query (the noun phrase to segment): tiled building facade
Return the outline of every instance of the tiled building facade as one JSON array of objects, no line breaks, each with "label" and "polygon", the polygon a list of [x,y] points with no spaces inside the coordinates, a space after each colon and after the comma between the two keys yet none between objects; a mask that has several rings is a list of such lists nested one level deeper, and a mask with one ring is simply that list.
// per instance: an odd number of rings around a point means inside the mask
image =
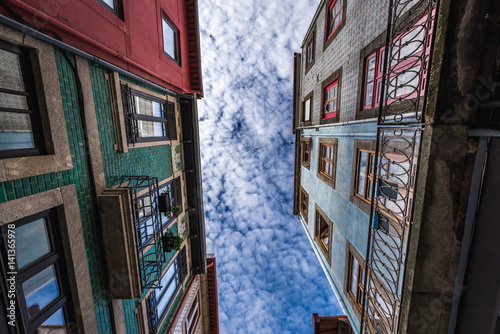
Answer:
[{"label": "tiled building facade", "polygon": [[[302,52],[295,54],[293,126],[296,136],[295,147],[294,212],[298,217],[351,327],[346,328],[344,318],[313,316],[313,331],[330,330],[334,333],[394,333],[417,332],[440,333],[465,333],[479,323],[468,315],[475,307],[484,310],[473,314],[483,319],[483,330],[498,330],[497,308],[488,300],[489,312],[479,300],[479,295],[494,293],[480,282],[486,278],[497,287],[500,276],[498,271],[490,272],[486,264],[474,257],[484,253],[490,236],[472,231],[480,225],[483,231],[498,231],[489,219],[478,220],[478,207],[489,217],[496,209],[488,205],[488,196],[478,201],[479,184],[495,185],[498,175],[493,172],[498,140],[498,117],[486,117],[498,108],[493,87],[499,80],[500,69],[493,55],[498,45],[498,31],[492,21],[477,19],[482,14],[464,15],[465,9],[478,3],[473,0],[451,4],[446,1],[374,1],[327,0],[321,1],[303,41]],[[459,34],[467,24],[472,24],[490,42]],[[483,10],[489,13],[495,12],[493,2],[486,1]],[[489,174],[480,169],[484,165],[491,169]]]},{"label": "tiled building facade", "polygon": [[[202,278],[206,273],[206,261],[196,101],[202,94],[196,1],[167,1],[138,8],[133,1],[93,1],[42,4],[35,1],[12,1],[0,7],[0,211],[2,268],[1,311],[12,316],[0,321],[0,333],[165,333],[173,331],[175,318],[185,305],[189,291],[199,291]],[[191,315],[191,326],[181,325],[182,331],[210,333],[209,326],[200,320],[214,306],[204,302],[201,293],[197,311]],[[9,249],[15,249],[15,257],[10,257]],[[142,50],[133,50],[142,42]],[[151,47],[158,58],[151,57]],[[13,284],[6,283],[13,274]]]}]

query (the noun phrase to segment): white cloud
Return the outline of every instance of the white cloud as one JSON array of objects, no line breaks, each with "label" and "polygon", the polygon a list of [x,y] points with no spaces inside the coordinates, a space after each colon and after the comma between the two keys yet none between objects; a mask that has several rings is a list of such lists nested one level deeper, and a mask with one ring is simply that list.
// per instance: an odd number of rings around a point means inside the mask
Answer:
[{"label": "white cloud", "polygon": [[289,143],[295,139],[291,132],[293,52],[298,50],[317,6],[317,1],[270,0],[246,1],[200,1],[200,21],[205,97],[199,104],[205,216],[207,236],[207,251],[216,253],[218,267],[219,315],[221,333],[310,333],[312,312],[329,315],[342,313],[299,222],[292,214],[294,146]]}]

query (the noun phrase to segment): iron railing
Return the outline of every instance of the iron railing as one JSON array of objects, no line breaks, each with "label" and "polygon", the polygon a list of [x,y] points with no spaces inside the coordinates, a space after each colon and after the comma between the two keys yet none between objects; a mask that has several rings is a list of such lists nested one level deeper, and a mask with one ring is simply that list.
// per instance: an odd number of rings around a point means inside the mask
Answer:
[{"label": "iron railing", "polygon": [[[159,284],[159,280],[165,259],[165,257],[160,240],[162,233],[162,223],[157,199],[159,195],[158,182],[157,177],[143,176],[122,176],[120,185],[117,188],[128,188],[131,199],[139,264],[142,288],[147,289],[162,288]],[[152,245],[149,244],[153,241]]]},{"label": "iron railing", "polygon": [[412,224],[413,195],[415,191],[420,145],[425,123],[425,112],[426,96],[435,29],[434,21],[438,4],[437,0],[390,0],[382,81],[380,95],[386,97],[379,105],[377,138],[375,157],[375,173],[377,181],[373,182],[369,231],[364,282],[365,289],[362,312],[361,331],[365,333],[390,334],[398,332],[402,300],[406,262]]}]

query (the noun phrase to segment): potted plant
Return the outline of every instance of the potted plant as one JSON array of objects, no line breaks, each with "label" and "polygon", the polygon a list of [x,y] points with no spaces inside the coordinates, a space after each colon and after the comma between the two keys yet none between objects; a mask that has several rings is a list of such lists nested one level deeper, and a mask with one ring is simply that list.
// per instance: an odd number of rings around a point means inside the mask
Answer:
[{"label": "potted plant", "polygon": [[167,192],[164,192],[160,194],[158,198],[158,207],[160,212],[166,213],[169,211],[170,203],[170,197]]},{"label": "potted plant", "polygon": [[169,252],[173,250],[178,251],[180,250],[182,243],[184,239],[181,237],[177,235],[173,235],[172,231],[167,231],[162,237],[162,243],[164,252]]},{"label": "potted plant", "polygon": [[165,216],[169,219],[177,217],[177,215],[181,213],[181,206],[179,205],[171,207],[173,208],[170,209],[172,210],[168,210],[165,212]]}]

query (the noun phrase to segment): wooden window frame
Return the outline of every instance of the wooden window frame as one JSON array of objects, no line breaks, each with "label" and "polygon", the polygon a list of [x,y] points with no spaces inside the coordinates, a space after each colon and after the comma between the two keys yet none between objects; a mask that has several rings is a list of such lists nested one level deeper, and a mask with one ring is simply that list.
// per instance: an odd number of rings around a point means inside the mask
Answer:
[{"label": "wooden window frame", "polygon": [[308,223],[309,202],[309,195],[301,186],[300,191],[300,212],[305,222]]},{"label": "wooden window frame", "polygon": [[[179,30],[172,22],[168,17],[162,9],[161,13],[161,17],[162,23],[161,21],[162,41],[162,48],[164,55],[165,55],[170,59],[180,66],[180,53]],[[164,38],[163,31],[164,24],[166,24],[171,28],[174,33],[174,53],[173,57],[168,53],[165,50],[164,44],[165,42]]]},{"label": "wooden window frame", "polygon": [[302,138],[301,141],[301,164],[308,169],[310,169],[311,153],[311,142],[312,144],[311,138]]},{"label": "wooden window frame", "polygon": [[[352,253],[349,253],[349,274],[348,287],[348,291],[355,304],[361,312],[362,309],[362,301],[364,290],[363,282],[364,280],[364,268]],[[357,267],[356,288],[356,296],[352,292],[352,282],[354,263],[355,259]]]},{"label": "wooden window frame", "polygon": [[[332,225],[333,225],[331,221],[325,213],[320,209],[317,204],[315,207],[315,226],[314,239],[319,248],[325,257],[328,264],[331,264],[331,256],[332,234]],[[328,240],[328,245],[325,245],[322,238],[325,236],[325,231],[321,232],[321,225],[322,221],[326,223],[328,230],[326,231]]]},{"label": "wooden window frame", "polygon": [[[50,317],[61,309],[64,316],[66,330],[71,331],[75,331],[75,317],[68,277],[66,263],[59,224],[58,214],[56,208],[52,208],[1,226],[2,233],[2,237],[0,242],[2,258],[6,259],[3,266],[3,273],[16,271],[16,280],[15,284],[16,288],[15,299],[18,312],[15,320],[17,329],[26,332],[33,332]],[[19,227],[33,222],[44,217],[51,250],[45,254],[27,264],[22,268],[17,268],[17,259],[14,270],[7,268],[7,251],[10,246],[7,229],[13,224]],[[32,316],[29,315],[28,310],[24,296],[23,283],[53,265],[59,291],[59,295],[52,300]]]},{"label": "wooden window frame", "polygon": [[[319,138],[318,163],[318,168],[317,175],[319,179],[320,179],[334,189],[335,189],[336,171],[337,160],[338,138]],[[332,174],[325,173],[323,170],[323,162],[326,161],[332,165]],[[333,158],[331,159],[324,157],[323,154],[328,146],[333,150]]]},{"label": "wooden window frame", "polygon": [[4,150],[0,150],[0,159],[21,157],[42,155],[46,153],[41,120],[38,105],[33,68],[31,62],[29,52],[26,48],[0,40],[0,49],[17,54],[19,58],[21,73],[26,91],[18,91],[4,88],[0,88],[0,93],[25,96],[27,100],[28,108],[27,110],[0,107],[0,112],[6,112],[20,114],[29,114],[34,144],[34,148]]},{"label": "wooden window frame", "polygon": [[[353,266],[352,265],[353,262],[352,259],[356,259],[357,264],[358,262],[357,285],[356,290],[357,294],[365,291],[364,285],[364,269],[366,264],[364,259],[353,245],[346,238],[345,262],[343,292],[354,313],[358,319],[361,319],[362,307],[361,309],[362,303],[361,294],[358,296],[353,295],[351,291],[352,273]],[[362,272],[358,269],[362,268]]]}]

